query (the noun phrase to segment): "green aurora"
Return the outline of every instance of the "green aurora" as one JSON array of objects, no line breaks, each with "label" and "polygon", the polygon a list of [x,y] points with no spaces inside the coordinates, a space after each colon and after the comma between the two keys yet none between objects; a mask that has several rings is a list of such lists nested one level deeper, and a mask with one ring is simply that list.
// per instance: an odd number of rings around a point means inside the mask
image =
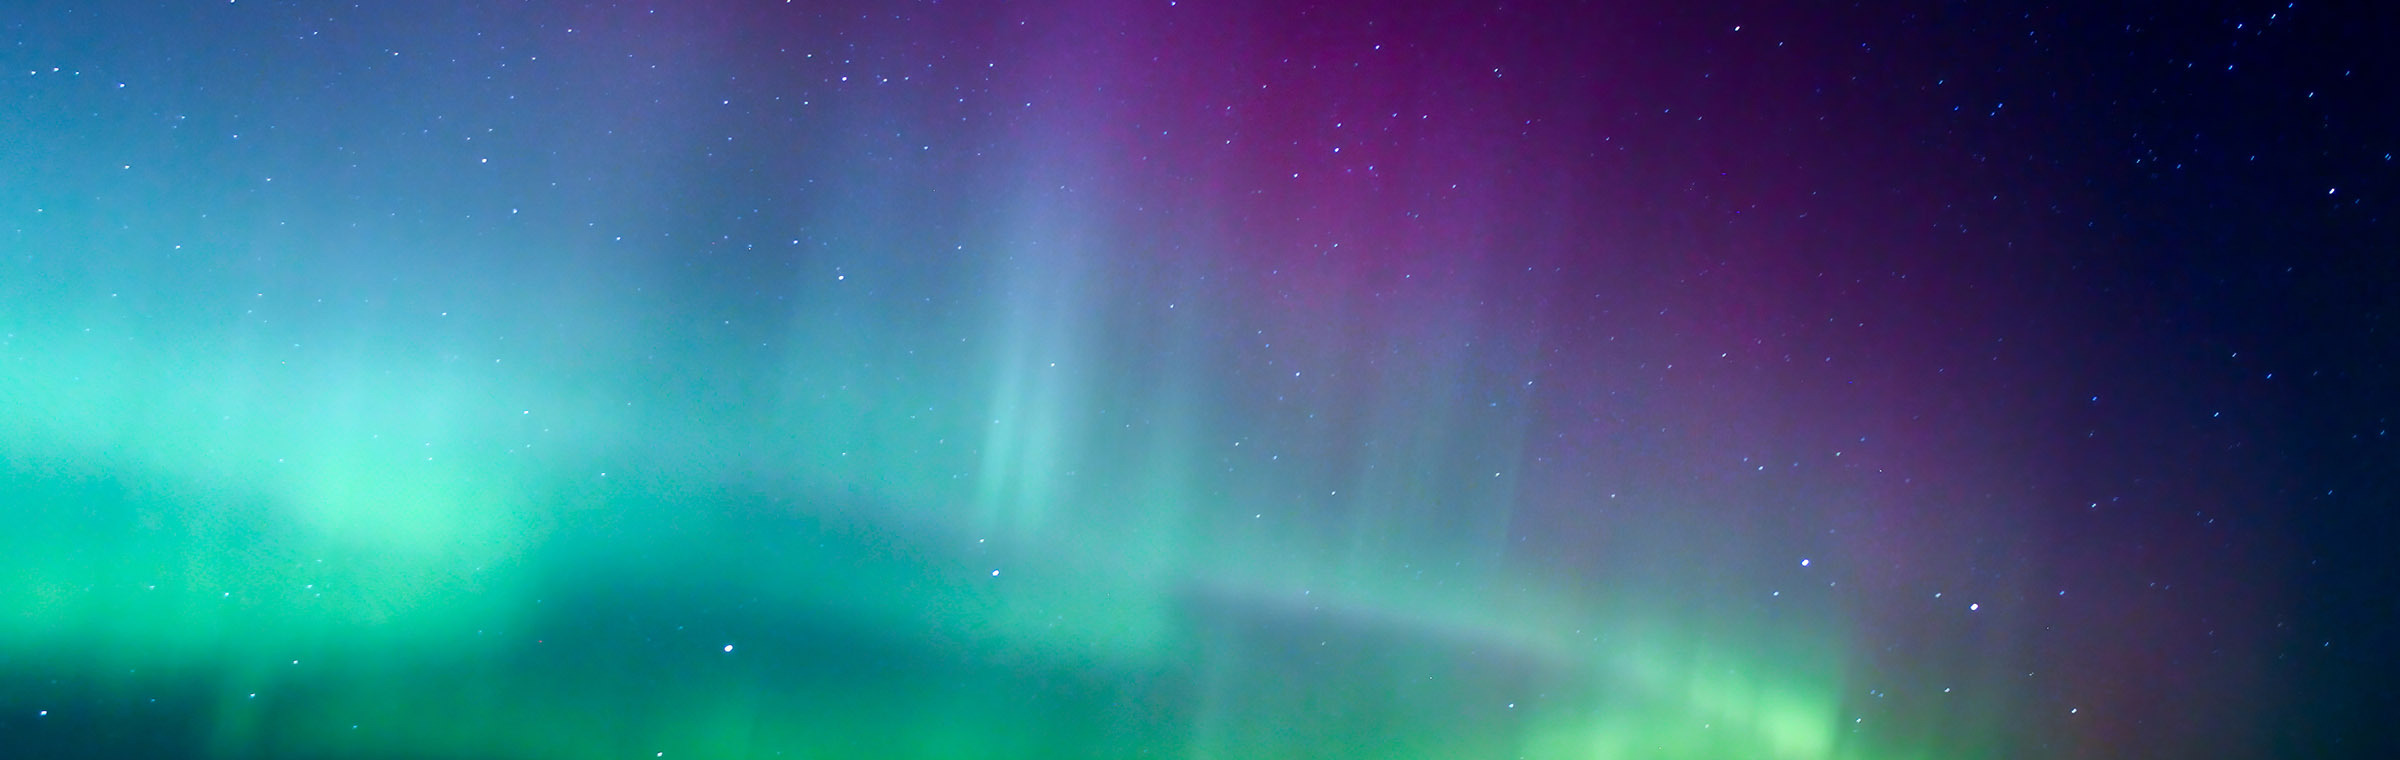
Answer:
[{"label": "green aurora", "polygon": [[[1207,343],[1177,336],[1213,319],[1204,293],[1176,305],[1182,321],[1137,322],[1032,276],[1096,267],[1066,256],[1020,258],[1021,282],[986,307],[985,334],[944,341],[952,325],[919,313],[882,313],[845,291],[884,275],[859,271],[809,289],[787,331],[810,337],[781,351],[733,358],[733,340],[694,346],[602,314],[642,311],[535,302],[465,289],[452,307],[318,301],[304,275],[239,295],[220,282],[105,282],[84,270],[45,301],[12,300],[5,500],[30,507],[7,538],[4,643],[14,668],[76,677],[57,687],[109,706],[96,720],[141,722],[174,704],[183,741],[213,756],[626,757],[646,750],[690,757],[1253,757],[1872,758],[1972,756],[1931,736],[1901,747],[1862,731],[1835,616],[1691,602],[1684,547],[1619,558],[1604,582],[1509,557],[1510,457],[1476,456],[1523,434],[1522,415],[1479,416],[1445,390],[1496,351],[1430,349],[1379,370],[1356,421],[1378,445],[1343,474],[1246,454],[1207,384]],[[683,374],[713,351],[735,377]],[[1341,485],[1315,504],[1286,495],[1314,481]],[[180,299],[204,317],[144,318]],[[1292,451],[1337,445],[1295,430]]]}]

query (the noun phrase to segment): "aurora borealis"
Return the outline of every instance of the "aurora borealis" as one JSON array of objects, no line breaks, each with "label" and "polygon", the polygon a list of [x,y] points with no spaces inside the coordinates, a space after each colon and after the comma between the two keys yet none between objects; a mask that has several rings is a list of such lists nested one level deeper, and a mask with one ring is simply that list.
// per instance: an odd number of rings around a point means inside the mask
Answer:
[{"label": "aurora borealis", "polygon": [[1133,2],[176,2],[12,5],[0,64],[0,756],[52,758],[2063,758],[2371,755],[2377,700],[2348,678],[2386,662],[2392,624],[2329,616],[2363,599],[2391,522],[2322,516],[2389,502],[2387,274],[2343,258],[2382,249],[2393,134],[2356,118],[2390,78],[2341,16],[2273,2],[2251,10],[2049,10],[1942,3],[1802,9],[1759,4]]}]

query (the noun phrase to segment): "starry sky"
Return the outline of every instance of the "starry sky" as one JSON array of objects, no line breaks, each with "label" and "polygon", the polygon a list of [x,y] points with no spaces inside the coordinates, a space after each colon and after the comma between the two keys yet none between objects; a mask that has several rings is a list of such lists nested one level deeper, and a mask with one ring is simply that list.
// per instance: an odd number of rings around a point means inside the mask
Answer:
[{"label": "starry sky", "polygon": [[2094,758],[2393,757],[2400,624],[2396,252],[2400,69],[2388,11],[2307,3],[1284,2],[1277,0],[422,2],[22,2],[0,5],[0,756],[179,758]]}]

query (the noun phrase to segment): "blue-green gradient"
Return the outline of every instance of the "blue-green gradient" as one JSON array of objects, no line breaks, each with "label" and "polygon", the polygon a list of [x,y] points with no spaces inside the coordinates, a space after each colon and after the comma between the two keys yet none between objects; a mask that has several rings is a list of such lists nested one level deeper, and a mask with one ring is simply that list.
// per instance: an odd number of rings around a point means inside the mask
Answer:
[{"label": "blue-green gradient", "polygon": [[[1848,161],[1881,139],[1819,124],[1774,43],[1611,12],[1479,11],[1484,37],[1450,14],[1349,8],[1329,19],[1268,4],[338,4],[245,2],[26,8],[7,34],[0,199],[0,741],[47,756],[504,758],[1976,758],[2102,755],[2126,732],[2079,723],[2111,709],[2218,709],[2119,689],[2153,672],[2127,659],[2190,602],[2138,595],[2137,558],[2082,540],[2084,491],[2055,488],[2067,434],[2041,421],[2056,366],[2013,349],[2063,329],[2015,299],[2013,240],[1914,232],[1945,218],[1900,157]],[[1684,56],[1757,42],[1721,67],[1744,91],[1685,92]]]}]

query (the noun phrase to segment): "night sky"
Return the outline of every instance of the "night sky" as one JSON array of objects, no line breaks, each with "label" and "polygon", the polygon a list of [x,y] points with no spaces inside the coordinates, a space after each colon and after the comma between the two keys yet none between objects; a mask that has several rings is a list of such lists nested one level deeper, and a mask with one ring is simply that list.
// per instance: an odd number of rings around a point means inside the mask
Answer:
[{"label": "night sky", "polygon": [[0,758],[490,758],[2386,758],[2400,756],[2400,335],[2400,36],[2371,4],[1306,2],[1276,0],[365,2],[0,2]]}]

